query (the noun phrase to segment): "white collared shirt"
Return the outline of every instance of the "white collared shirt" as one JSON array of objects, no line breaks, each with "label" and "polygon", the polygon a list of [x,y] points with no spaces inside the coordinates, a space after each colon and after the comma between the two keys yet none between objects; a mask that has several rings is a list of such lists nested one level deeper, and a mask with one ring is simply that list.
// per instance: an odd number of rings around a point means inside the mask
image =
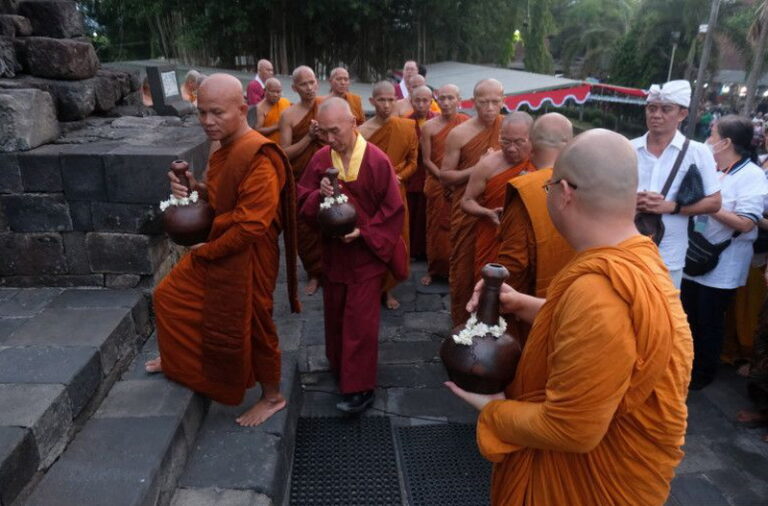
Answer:
[{"label": "white collared shirt", "polygon": [[263,89],[264,87],[264,83],[261,79],[259,75],[260,74],[256,74],[254,80],[258,82],[261,86]]},{"label": "white collared shirt", "polygon": [[[638,161],[638,191],[652,191],[660,193],[685,142],[685,136],[679,130],[658,158],[647,150],[647,133],[631,141],[637,153]],[[690,166],[696,165],[702,176],[705,197],[720,191],[715,161],[709,148],[702,143],[691,140],[688,149],[677,174],[665,198],[668,201],[675,201],[681,183]],[[681,270],[684,265],[688,242],[687,231],[688,216],[663,214],[662,219],[665,228],[665,232],[659,248],[663,260],[670,271]]]},{"label": "white collared shirt", "polygon": [[399,86],[403,96],[403,98],[407,98],[409,97],[409,93],[405,82],[405,78],[404,78],[400,80]]}]

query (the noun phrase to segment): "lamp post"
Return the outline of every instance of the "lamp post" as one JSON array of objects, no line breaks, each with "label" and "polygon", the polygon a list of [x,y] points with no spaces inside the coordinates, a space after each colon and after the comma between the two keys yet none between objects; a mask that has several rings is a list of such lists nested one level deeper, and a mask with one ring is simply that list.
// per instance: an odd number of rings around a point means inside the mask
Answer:
[{"label": "lamp post", "polygon": [[678,43],[680,35],[680,31],[671,32],[672,41],[673,43],[668,72],[666,82],[670,81],[671,79],[672,72],[676,50],[678,46]]}]

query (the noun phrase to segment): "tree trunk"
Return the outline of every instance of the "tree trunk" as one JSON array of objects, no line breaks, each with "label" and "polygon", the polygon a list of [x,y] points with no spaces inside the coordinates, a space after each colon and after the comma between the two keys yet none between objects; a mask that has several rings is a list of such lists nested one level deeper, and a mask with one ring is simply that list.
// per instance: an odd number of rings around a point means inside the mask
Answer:
[{"label": "tree trunk", "polygon": [[747,116],[750,114],[754,106],[755,98],[757,92],[759,79],[762,73],[762,66],[765,55],[766,47],[768,43],[768,26],[765,13],[763,19],[759,21],[760,31],[757,43],[753,53],[753,60],[750,72],[746,84],[747,90],[745,103],[742,110],[742,115]]},{"label": "tree trunk", "polygon": [[689,110],[689,121],[687,129],[687,135],[690,139],[693,136],[698,119],[699,107],[699,102],[703,91],[704,79],[708,64],[713,41],[713,37],[717,22],[720,0],[712,0],[708,26],[698,70],[696,84]]}]

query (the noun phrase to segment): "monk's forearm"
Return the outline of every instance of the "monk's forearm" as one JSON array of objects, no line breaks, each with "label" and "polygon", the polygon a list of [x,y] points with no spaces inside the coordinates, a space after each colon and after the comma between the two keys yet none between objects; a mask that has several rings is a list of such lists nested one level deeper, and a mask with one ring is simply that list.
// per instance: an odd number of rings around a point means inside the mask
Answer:
[{"label": "monk's forearm", "polygon": [[545,302],[545,299],[535,297],[517,292],[503,293],[500,295],[501,311],[504,313],[509,313],[513,314],[519,319],[527,323],[532,324],[536,316]]},{"label": "monk's forearm", "polygon": [[481,218],[489,218],[493,215],[496,215],[493,211],[480,205],[474,198],[467,197],[466,194],[462,197],[460,204],[463,211],[468,214]]},{"label": "monk's forearm", "polygon": [[263,135],[267,136],[277,131],[279,127],[276,125],[272,125],[274,126],[260,127],[256,129],[256,130]]},{"label": "monk's forearm", "polygon": [[295,143],[288,146],[284,147],[285,152],[290,161],[293,161],[301,155],[309,145],[311,141],[310,135],[305,135],[302,139]]},{"label": "monk's forearm", "polygon": [[439,174],[439,178],[441,183],[444,187],[451,187],[463,184],[469,180],[470,171],[466,170],[461,171],[453,170],[443,170],[442,168]]},{"label": "monk's forearm", "polygon": [[424,157],[423,161],[424,165],[429,172],[433,176],[439,180],[440,178],[440,169],[430,160]]}]

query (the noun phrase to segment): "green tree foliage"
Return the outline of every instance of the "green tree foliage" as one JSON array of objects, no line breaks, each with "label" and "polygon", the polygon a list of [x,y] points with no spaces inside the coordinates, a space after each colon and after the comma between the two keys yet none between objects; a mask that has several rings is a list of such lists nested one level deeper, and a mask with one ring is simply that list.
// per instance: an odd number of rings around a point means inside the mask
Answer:
[{"label": "green tree foliage", "polygon": [[548,38],[554,33],[555,25],[552,13],[552,0],[536,0],[528,2],[527,8],[528,14],[526,22],[527,28],[524,36],[525,50],[524,62],[527,71],[549,74],[553,72],[553,59],[548,46]]}]

